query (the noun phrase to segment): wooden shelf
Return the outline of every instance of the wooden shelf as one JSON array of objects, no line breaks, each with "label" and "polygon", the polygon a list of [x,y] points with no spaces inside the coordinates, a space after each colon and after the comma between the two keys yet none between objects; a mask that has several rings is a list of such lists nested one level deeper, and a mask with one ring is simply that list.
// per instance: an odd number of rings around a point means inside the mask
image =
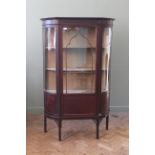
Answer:
[{"label": "wooden shelf", "polygon": [[[67,93],[70,94],[74,94],[87,93],[96,93],[89,90],[82,90],[78,89],[80,90],[67,90]],[[50,93],[56,93],[56,90],[44,90],[45,92]],[[66,92],[66,90],[63,90],[64,95]]]},{"label": "wooden shelf", "polygon": [[[67,68],[67,70],[65,69],[62,70],[65,72],[95,72],[95,69],[87,68]],[[46,68],[46,70],[51,71],[56,71],[56,68]],[[103,68],[103,69],[100,70],[104,71],[109,71],[109,69]]]},{"label": "wooden shelf", "polygon": [[56,93],[56,90],[44,90],[44,92],[51,93]]},{"label": "wooden shelf", "polygon": [[46,68],[46,70],[51,71],[56,71],[56,68]]},{"label": "wooden shelf", "polygon": [[[67,49],[69,50],[74,49],[82,49],[95,50],[97,48],[95,47],[80,47],[76,46],[78,47],[67,47],[69,48],[63,47],[64,50],[68,50]],[[55,51],[56,49],[57,48],[52,48],[48,47],[50,48],[46,47],[45,48],[46,50],[51,51]],[[105,49],[107,48],[102,48]]]},{"label": "wooden shelf", "polygon": [[94,72],[96,70],[89,68],[67,68],[67,70],[64,69],[63,71],[77,72]]},{"label": "wooden shelf", "polygon": [[[65,69],[62,70],[65,72],[94,72],[95,70],[94,69],[84,68],[67,68],[67,70]],[[56,68],[46,68],[46,70],[51,71],[56,71]]]},{"label": "wooden shelf", "polygon": [[[95,69],[83,68],[67,68],[67,70],[65,69],[63,69],[63,72],[95,72]],[[46,70],[51,71],[56,71],[56,68],[46,68]],[[103,69],[102,70],[102,71],[106,71],[106,72],[110,70],[105,68]]]},{"label": "wooden shelf", "polygon": [[[77,94],[78,92],[78,94],[83,93],[96,93],[89,90],[67,90],[67,93],[70,94],[75,94],[73,93]],[[43,90],[48,93],[54,93],[52,94],[56,93],[56,90]],[[108,90],[102,90],[102,92],[108,92]],[[64,95],[66,92],[66,90],[63,90]]]},{"label": "wooden shelf", "polygon": [[64,50],[71,49],[82,49],[95,50],[97,48],[95,47],[87,47],[77,46],[73,46],[71,47],[66,47],[68,48],[64,47],[63,48]]},{"label": "wooden shelf", "polygon": [[45,48],[46,50],[51,51],[56,51],[56,48],[46,47]]}]

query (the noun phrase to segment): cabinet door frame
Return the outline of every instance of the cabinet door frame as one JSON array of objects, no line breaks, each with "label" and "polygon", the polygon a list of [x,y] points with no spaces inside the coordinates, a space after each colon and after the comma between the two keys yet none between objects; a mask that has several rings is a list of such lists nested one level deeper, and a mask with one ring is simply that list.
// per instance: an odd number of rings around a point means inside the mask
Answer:
[{"label": "cabinet door frame", "polygon": [[[84,28],[92,27],[96,29],[96,49],[95,51],[96,55],[95,76],[95,92],[90,94],[90,95],[94,95],[95,99],[96,110],[96,114],[94,115],[98,116],[99,111],[100,107],[101,87],[101,57],[102,39],[102,27],[98,24],[93,23],[92,25],[80,24],[75,24],[75,26],[72,22],[72,24],[67,23],[69,24],[66,24],[58,25],[59,29],[58,30],[58,42],[59,42],[57,46],[57,76],[58,74],[56,81],[57,79],[57,91],[58,89],[57,96],[57,102],[59,106],[60,112],[59,110],[59,114],[60,118],[62,116],[63,100],[63,95],[67,95],[68,94],[63,94],[63,41],[62,30],[63,32],[63,27],[68,27],[72,26],[79,27],[86,27]],[[86,93],[85,93],[81,95],[88,94]],[[77,93],[76,95],[78,95]]]}]

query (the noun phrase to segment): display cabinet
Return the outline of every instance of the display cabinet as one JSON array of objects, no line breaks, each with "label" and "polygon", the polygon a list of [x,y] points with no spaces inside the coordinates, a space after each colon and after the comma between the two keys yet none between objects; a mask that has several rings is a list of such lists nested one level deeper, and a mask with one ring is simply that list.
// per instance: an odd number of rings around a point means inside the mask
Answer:
[{"label": "display cabinet", "polygon": [[51,118],[55,120],[58,125],[58,130],[59,140],[61,140],[61,136],[62,120],[67,119],[91,119],[95,120],[96,126],[96,138],[99,138],[99,125],[101,121],[105,116],[106,120],[106,129],[108,129],[109,115],[110,91],[110,59],[111,41],[113,21],[115,19],[109,18],[59,18],[42,18],[43,36],[43,59],[44,65],[43,69],[44,81],[44,131],[47,132],[47,118]]}]

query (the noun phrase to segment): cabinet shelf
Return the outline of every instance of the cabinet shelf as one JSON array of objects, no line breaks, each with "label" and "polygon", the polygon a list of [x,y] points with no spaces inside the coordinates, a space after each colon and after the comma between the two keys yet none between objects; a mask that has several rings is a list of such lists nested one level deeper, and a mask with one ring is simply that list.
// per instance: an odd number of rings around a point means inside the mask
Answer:
[{"label": "cabinet shelf", "polygon": [[[75,94],[73,93],[77,94],[78,93],[79,94],[84,93],[88,93],[92,94],[96,92],[94,92],[89,90],[84,90],[80,89],[82,90],[79,89],[77,90],[67,90],[67,93],[71,94]],[[51,94],[55,94],[56,92],[56,90],[44,90],[44,92],[51,93]],[[102,94],[104,92],[108,92],[108,90],[102,90]],[[63,90],[64,95],[66,92],[66,90]]]},{"label": "cabinet shelf", "polygon": [[[63,69],[63,72],[95,72],[95,69],[83,68],[67,68],[67,70],[65,69]],[[55,72],[56,70],[56,68],[46,68],[47,71],[51,71]],[[104,72],[105,70],[106,72],[110,70],[108,69],[104,68],[100,70]]]},{"label": "cabinet shelf", "polygon": [[[67,50],[76,49],[82,49],[95,50],[97,48],[93,47],[66,47],[68,48],[64,47],[62,49],[66,50],[69,49]],[[53,48],[45,47],[46,50],[51,51],[55,51],[56,49],[57,48]],[[108,48],[108,47],[107,46],[107,48]]]},{"label": "cabinet shelf", "polygon": [[[96,93],[89,90],[85,90],[79,89],[77,90],[67,90],[67,93],[72,94],[76,94],[87,93],[91,93],[89,94]],[[54,94],[55,92],[56,94],[56,90],[44,90],[45,92]],[[66,92],[66,90],[63,90],[64,95]]]},{"label": "cabinet shelf", "polygon": [[56,68],[46,68],[47,71],[56,71]]},{"label": "cabinet shelf", "polygon": [[[84,68],[69,68],[66,70],[67,69],[63,69],[64,72],[95,72],[95,70],[94,69]],[[51,71],[56,71],[56,69],[54,68],[46,68],[46,70]]]},{"label": "cabinet shelf", "polygon": [[76,46],[71,46],[73,47],[66,47],[68,48],[64,47],[62,48],[67,50],[68,49],[82,49],[95,50],[97,48],[93,47],[86,47],[78,46],[80,47]]},{"label": "cabinet shelf", "polygon": [[45,50],[48,51],[55,51],[56,49],[57,48],[45,47]]}]

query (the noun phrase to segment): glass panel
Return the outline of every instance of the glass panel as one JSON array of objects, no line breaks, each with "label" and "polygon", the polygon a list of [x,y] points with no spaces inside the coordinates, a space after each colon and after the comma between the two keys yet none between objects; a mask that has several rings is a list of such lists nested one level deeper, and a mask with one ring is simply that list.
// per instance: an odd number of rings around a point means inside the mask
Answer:
[{"label": "glass panel", "polygon": [[45,48],[47,48],[49,50],[53,48],[55,49],[56,45],[56,29],[53,27],[48,27],[50,28],[46,28],[45,31]]},{"label": "glass panel", "polygon": [[101,90],[102,92],[109,91],[109,65],[110,55],[111,39],[112,32],[111,28],[104,28],[103,34],[102,45],[102,82],[101,80],[102,84]]},{"label": "glass panel", "polygon": [[94,93],[95,91],[95,77],[96,57],[96,51],[95,53],[96,47],[96,28],[92,27],[88,28],[82,27],[64,27],[63,30],[63,89],[64,93]]},{"label": "glass panel", "polygon": [[102,51],[102,70],[108,70],[109,69],[109,65],[110,53],[110,46],[106,48],[103,48]]},{"label": "glass panel", "polygon": [[56,51],[54,50],[47,50],[46,53],[46,68],[51,68],[55,69],[56,67]]},{"label": "glass panel", "polygon": [[63,87],[64,89],[64,93],[95,93],[95,74],[90,72],[85,73],[75,72],[64,72],[64,83]]},{"label": "glass panel", "polygon": [[102,46],[104,48],[111,46],[111,40],[112,32],[111,28],[107,27],[108,28],[104,28],[103,34],[101,35],[103,35]]},{"label": "glass panel", "polygon": [[56,77],[55,79],[56,75],[55,72],[51,71],[47,71],[46,75],[47,73],[47,87],[46,85],[47,90],[53,92],[57,92],[55,91],[56,87]]},{"label": "glass panel", "polygon": [[46,65],[45,63],[46,77],[46,82],[45,87],[46,91],[53,93],[56,93],[56,28],[52,27],[50,28],[45,28],[45,59]]}]

